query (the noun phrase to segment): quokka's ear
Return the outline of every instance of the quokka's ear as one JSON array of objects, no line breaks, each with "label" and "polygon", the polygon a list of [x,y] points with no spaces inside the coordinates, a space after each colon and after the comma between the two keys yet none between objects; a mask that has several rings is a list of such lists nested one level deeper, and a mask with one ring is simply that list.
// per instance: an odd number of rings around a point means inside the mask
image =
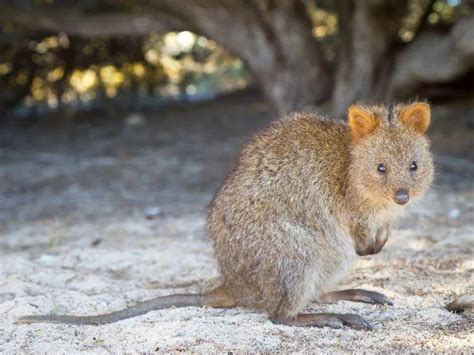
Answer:
[{"label": "quokka's ear", "polygon": [[354,143],[359,141],[370,134],[376,129],[380,122],[380,119],[375,115],[362,106],[358,105],[351,105],[348,110],[348,120],[351,131],[352,136]]},{"label": "quokka's ear", "polygon": [[400,116],[400,121],[406,126],[412,128],[417,132],[421,134],[425,133],[428,128],[430,124],[431,119],[431,115],[430,106],[426,103],[422,103],[418,102],[409,105],[401,111]]}]

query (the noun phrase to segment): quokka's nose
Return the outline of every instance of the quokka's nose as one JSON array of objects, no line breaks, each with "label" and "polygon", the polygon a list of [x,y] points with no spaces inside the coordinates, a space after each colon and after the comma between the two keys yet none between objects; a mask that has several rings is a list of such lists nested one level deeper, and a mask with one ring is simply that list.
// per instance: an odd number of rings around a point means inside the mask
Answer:
[{"label": "quokka's nose", "polygon": [[397,204],[402,205],[406,204],[409,200],[409,195],[407,190],[403,189],[400,189],[395,192],[395,197],[394,199]]}]

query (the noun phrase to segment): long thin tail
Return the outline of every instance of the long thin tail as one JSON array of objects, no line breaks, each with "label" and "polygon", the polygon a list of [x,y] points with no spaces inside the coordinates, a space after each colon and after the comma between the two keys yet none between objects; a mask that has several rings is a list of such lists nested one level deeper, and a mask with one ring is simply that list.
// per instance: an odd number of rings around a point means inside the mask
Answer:
[{"label": "long thin tail", "polygon": [[145,314],[153,310],[158,310],[171,307],[206,306],[207,305],[217,307],[225,307],[225,299],[224,295],[220,294],[216,290],[205,294],[181,294],[159,297],[139,303],[128,308],[106,314],[91,316],[50,315],[35,315],[25,316],[18,319],[17,323],[21,324],[38,323],[56,323],[78,325],[99,325],[111,323]]}]

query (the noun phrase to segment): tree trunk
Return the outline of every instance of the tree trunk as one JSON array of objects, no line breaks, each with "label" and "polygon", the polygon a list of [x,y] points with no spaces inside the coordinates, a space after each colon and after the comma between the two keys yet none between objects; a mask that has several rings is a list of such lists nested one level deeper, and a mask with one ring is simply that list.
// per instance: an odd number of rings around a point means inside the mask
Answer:
[{"label": "tree trunk", "polygon": [[447,83],[460,78],[474,69],[474,13],[461,19],[455,23],[448,34],[441,34],[433,32],[426,32],[422,33],[398,56],[390,85],[390,90],[395,97],[406,98],[417,93],[426,85],[433,85]]},{"label": "tree trunk", "polygon": [[248,51],[245,55],[245,59],[257,79],[272,102],[275,102],[280,111],[285,112],[296,109],[301,109],[310,105],[317,105],[329,98],[332,90],[332,74],[324,58],[323,52],[311,33],[311,24],[306,14],[304,6],[301,1],[291,1],[283,0],[276,6],[272,8],[268,3],[264,5],[264,1],[258,2],[261,27],[267,34],[267,48],[259,46],[259,51],[266,51],[272,53],[272,58],[267,62],[259,59],[262,55],[256,57],[254,52]]},{"label": "tree trunk", "polygon": [[348,106],[355,101],[359,101],[367,103],[384,101],[388,99],[386,88],[394,58],[393,52],[396,45],[397,36],[403,16],[406,11],[407,0],[398,1],[392,0],[372,0],[362,1],[338,0],[340,31],[341,38],[339,54],[339,65],[336,77],[336,84],[332,99],[333,112],[337,115],[343,114]]}]

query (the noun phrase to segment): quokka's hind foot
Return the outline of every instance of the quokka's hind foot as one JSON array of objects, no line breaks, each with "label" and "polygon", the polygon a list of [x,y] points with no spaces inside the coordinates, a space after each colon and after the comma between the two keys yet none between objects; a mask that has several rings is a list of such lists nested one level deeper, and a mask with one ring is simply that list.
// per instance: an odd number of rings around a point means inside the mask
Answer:
[{"label": "quokka's hind foot", "polygon": [[287,319],[271,319],[276,324],[304,327],[328,327],[336,329],[340,329],[346,326],[353,328],[367,330],[372,330],[373,328],[371,324],[363,318],[357,315],[353,314],[320,313],[313,313],[309,314],[298,314],[295,318]]},{"label": "quokka's hind foot", "polygon": [[393,305],[393,302],[386,296],[384,294],[373,291],[369,291],[361,289],[348,289],[346,290],[336,291],[323,294],[320,299],[322,303],[334,303],[343,300],[357,302],[369,303],[370,304]]}]

